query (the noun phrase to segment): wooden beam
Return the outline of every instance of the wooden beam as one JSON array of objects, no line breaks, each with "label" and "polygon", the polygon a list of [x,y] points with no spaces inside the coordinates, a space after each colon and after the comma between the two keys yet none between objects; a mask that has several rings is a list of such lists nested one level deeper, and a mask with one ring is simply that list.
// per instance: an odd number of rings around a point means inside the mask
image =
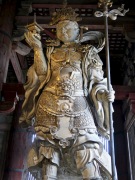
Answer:
[{"label": "wooden beam", "polygon": [[1,92],[2,84],[3,83],[5,83],[7,78],[8,69],[9,65],[9,52],[8,51],[2,52],[2,51],[1,47],[0,49],[2,53],[0,54],[2,54],[0,58],[0,90]]},{"label": "wooden beam", "polygon": [[[124,27],[125,27],[129,28],[131,30],[135,28],[135,18],[127,17],[121,17],[123,18],[118,17],[120,18],[116,21],[109,20],[109,24],[108,29],[115,32],[116,31],[123,31]],[[84,17],[83,16],[82,21],[79,22],[79,25],[83,25],[88,26],[89,29],[92,30],[104,30],[104,20],[101,16],[101,18],[97,18],[93,16],[94,17]],[[36,16],[36,20],[38,24],[39,24],[44,28],[55,28],[55,26],[50,26],[49,24],[51,21],[51,17],[49,16],[43,17],[45,16]],[[17,16],[15,17],[16,21],[16,25],[18,26],[25,27],[27,23],[33,23],[33,16],[28,16],[30,17],[24,16]],[[128,27],[127,26],[128,23]]]},{"label": "wooden beam", "polygon": [[19,83],[24,83],[24,74],[23,76],[22,70],[20,66],[18,58],[15,51],[12,50],[11,52],[11,56],[10,57],[12,65],[14,69],[16,75]]},{"label": "wooden beam", "polygon": [[12,47],[13,50],[19,54],[23,56],[24,56],[30,53],[31,49],[31,48],[21,42],[13,42]]},{"label": "wooden beam", "polygon": [[27,60],[26,62],[25,57],[19,54],[17,54],[18,59],[22,69],[28,69]]},{"label": "wooden beam", "polygon": [[[63,8],[63,5],[61,4],[32,4],[32,8],[46,8],[53,9],[51,8],[56,9]],[[98,6],[97,5],[85,4],[68,4],[67,7],[77,8],[81,9],[85,8],[83,9],[97,9]]]},{"label": "wooden beam", "polygon": [[130,95],[131,97],[131,92],[133,96],[133,93],[135,98],[135,86],[125,86],[121,85],[123,86],[117,85],[113,85],[113,89],[115,90],[115,99],[118,100],[125,100],[129,98]]}]

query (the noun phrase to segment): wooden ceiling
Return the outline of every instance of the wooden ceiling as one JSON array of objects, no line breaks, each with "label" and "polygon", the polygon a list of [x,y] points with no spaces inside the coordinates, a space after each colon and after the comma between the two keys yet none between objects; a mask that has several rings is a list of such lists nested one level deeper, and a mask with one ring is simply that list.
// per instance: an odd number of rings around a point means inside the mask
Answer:
[{"label": "wooden ceiling", "polygon": [[[116,9],[125,3],[125,9],[129,8],[129,12],[127,12],[125,16],[118,16],[117,20],[112,20],[108,18],[109,42],[109,47],[111,63],[111,68],[112,84],[122,84],[122,78],[120,75],[117,77],[118,74],[120,74],[120,70],[123,58],[127,47],[128,41],[132,39],[132,35],[134,38],[135,22],[135,8],[132,0],[113,0],[113,6],[108,10]],[[51,17],[52,13],[58,9],[62,8],[63,0],[30,0],[32,1],[27,0],[23,0],[18,3],[18,8],[16,13],[14,30],[13,33],[13,39],[20,42],[25,45],[27,45],[25,41],[23,36],[26,25],[34,21],[34,14],[36,14],[36,19],[37,23],[41,25],[45,29],[42,33],[42,39],[43,45],[45,48],[45,43],[47,39],[55,39],[55,26],[49,26],[49,22],[51,21]],[[98,10],[103,10],[98,8],[97,3],[98,5],[98,0],[68,0],[68,6],[73,7],[82,19],[82,21],[78,24],[87,26],[89,31],[101,31],[105,34],[104,18],[102,17],[98,18],[94,16],[94,12]],[[32,50],[30,53],[24,56],[17,53],[17,57],[24,75],[25,76],[28,68],[32,65],[33,61],[33,55]],[[10,63],[9,67],[9,71],[7,79],[8,82],[12,81],[17,82],[19,78],[16,78],[16,73],[12,63]],[[105,69],[105,49],[100,54],[102,60],[104,64]]]}]

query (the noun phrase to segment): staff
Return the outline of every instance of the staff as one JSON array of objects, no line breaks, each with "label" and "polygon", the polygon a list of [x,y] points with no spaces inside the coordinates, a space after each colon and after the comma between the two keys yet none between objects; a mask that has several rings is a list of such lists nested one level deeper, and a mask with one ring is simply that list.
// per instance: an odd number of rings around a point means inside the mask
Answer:
[{"label": "staff", "polygon": [[[101,7],[102,5],[103,9],[103,12],[99,11],[96,11],[95,14],[96,17],[100,17],[104,16],[105,30],[105,38],[106,44],[105,42],[106,53],[106,57],[107,75],[107,85],[109,93],[111,90],[111,86],[110,69],[110,62],[109,47],[108,30],[108,18],[109,16],[112,20],[116,20],[117,19],[117,15],[123,16],[130,10],[125,10],[123,5],[119,8],[118,9],[114,9],[108,12],[108,6],[110,7],[112,6],[112,2],[109,0],[99,0],[98,6]],[[114,139],[113,132],[114,132],[113,128],[113,124],[112,107],[112,102],[110,102],[108,103],[109,109],[109,116],[110,132],[110,136],[111,156],[112,174],[112,178],[113,180],[117,180],[117,174],[115,164],[115,156],[114,143]]]}]

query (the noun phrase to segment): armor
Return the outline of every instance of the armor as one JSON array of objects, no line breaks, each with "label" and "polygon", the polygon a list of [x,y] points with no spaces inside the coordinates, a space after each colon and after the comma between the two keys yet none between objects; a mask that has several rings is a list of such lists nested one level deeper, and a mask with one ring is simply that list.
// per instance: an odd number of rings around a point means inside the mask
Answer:
[{"label": "armor", "polygon": [[[83,77],[81,67],[81,61],[82,61],[80,53],[75,51],[74,48],[67,50],[67,48],[57,49],[52,52],[51,57],[52,58],[51,65],[51,71],[52,73],[49,82],[45,87],[37,103],[36,112],[36,119],[35,130],[37,127],[45,127],[50,131],[54,138],[60,139],[60,144],[64,147],[63,143],[67,142],[67,139],[75,139],[79,131],[80,130],[91,129],[97,131],[94,123],[94,119],[90,108],[84,94],[83,81]],[[67,146],[70,144],[69,142],[65,145]]]}]

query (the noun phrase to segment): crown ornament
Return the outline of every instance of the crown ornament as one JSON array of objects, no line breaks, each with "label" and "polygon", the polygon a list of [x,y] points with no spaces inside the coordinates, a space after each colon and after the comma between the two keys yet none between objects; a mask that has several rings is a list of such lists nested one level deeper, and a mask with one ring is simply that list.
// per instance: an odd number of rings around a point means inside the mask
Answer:
[{"label": "crown ornament", "polygon": [[54,25],[58,23],[60,21],[68,20],[75,21],[80,21],[83,19],[79,17],[78,18],[79,14],[76,13],[74,9],[71,8],[73,7],[67,7],[67,1],[64,1],[63,6],[63,8],[58,10],[52,14],[52,22],[51,20],[50,25]]}]

